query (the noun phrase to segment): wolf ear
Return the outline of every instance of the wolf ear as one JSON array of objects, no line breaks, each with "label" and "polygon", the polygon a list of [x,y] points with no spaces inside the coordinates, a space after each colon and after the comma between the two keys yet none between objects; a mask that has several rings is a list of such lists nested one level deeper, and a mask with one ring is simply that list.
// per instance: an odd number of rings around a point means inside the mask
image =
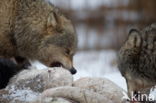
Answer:
[{"label": "wolf ear", "polygon": [[57,15],[53,12],[49,14],[47,21],[47,27],[56,27],[57,23],[58,25]]},{"label": "wolf ear", "polygon": [[132,29],[129,31],[129,35],[133,34],[134,33],[140,34],[140,32],[136,29]]},{"label": "wolf ear", "polygon": [[48,15],[46,27],[47,31],[46,35],[52,35],[54,32],[54,28],[55,30],[57,26],[58,27],[59,22],[58,24],[58,18],[55,12],[52,12]]},{"label": "wolf ear", "polygon": [[129,43],[136,46],[140,46],[141,42],[142,42],[141,37],[141,32],[140,34],[139,30],[135,29],[131,29],[129,32],[129,38],[128,36]]}]

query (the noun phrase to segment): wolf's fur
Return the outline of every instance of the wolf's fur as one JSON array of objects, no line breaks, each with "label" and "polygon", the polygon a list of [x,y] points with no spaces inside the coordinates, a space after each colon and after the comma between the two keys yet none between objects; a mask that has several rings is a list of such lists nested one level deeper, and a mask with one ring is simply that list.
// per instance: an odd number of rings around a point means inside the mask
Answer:
[{"label": "wolf's fur", "polygon": [[124,44],[121,48],[119,54],[119,69],[124,77],[125,77],[128,85],[128,89],[129,93],[132,91],[141,91],[142,89],[154,86],[156,83],[156,25],[154,24],[152,24],[152,25],[148,27],[141,31],[139,30],[134,29],[130,31],[128,38]]},{"label": "wolf's fur", "polygon": [[57,62],[61,63],[64,68],[68,69],[72,69],[73,67],[72,59],[74,54],[76,50],[77,42],[76,34],[72,24],[70,20],[60,13],[61,12],[50,3],[44,0],[1,0],[0,5],[0,55],[4,57],[9,57],[7,58],[19,56],[26,58],[26,59],[37,60],[48,66],[52,64]]}]

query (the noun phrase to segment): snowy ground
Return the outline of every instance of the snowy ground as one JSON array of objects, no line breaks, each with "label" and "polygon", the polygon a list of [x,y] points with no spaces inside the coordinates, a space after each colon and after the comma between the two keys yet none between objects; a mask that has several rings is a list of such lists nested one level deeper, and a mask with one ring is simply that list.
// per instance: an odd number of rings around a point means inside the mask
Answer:
[{"label": "snowy ground", "polygon": [[[111,50],[104,50],[102,51],[93,51],[79,52],[75,55],[74,60],[74,66],[77,70],[78,71],[76,75],[74,75],[74,78],[75,80],[80,78],[83,77],[96,77],[107,78],[115,83],[119,86],[123,88],[125,90],[127,90],[125,79],[123,78],[118,70],[116,60],[116,52]],[[46,67],[36,62],[37,63],[34,63],[37,68],[40,69],[46,68]]]},{"label": "snowy ground", "polygon": [[123,88],[125,90],[127,90],[125,79],[123,78],[118,70],[116,60],[116,52],[110,50],[106,51],[106,50],[104,51],[98,51],[80,52],[75,55],[74,60],[74,64],[75,68],[79,71],[78,72],[74,77],[74,79],[77,79],[81,77],[100,77],[104,78],[103,77],[107,78],[115,83],[119,86]]}]

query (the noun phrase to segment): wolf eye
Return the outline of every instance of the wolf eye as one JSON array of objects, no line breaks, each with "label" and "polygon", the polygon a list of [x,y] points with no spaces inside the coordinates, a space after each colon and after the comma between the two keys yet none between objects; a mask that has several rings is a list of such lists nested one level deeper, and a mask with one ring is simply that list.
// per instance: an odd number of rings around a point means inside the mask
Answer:
[{"label": "wolf eye", "polygon": [[59,62],[54,62],[50,64],[50,67],[62,67],[63,65]]}]

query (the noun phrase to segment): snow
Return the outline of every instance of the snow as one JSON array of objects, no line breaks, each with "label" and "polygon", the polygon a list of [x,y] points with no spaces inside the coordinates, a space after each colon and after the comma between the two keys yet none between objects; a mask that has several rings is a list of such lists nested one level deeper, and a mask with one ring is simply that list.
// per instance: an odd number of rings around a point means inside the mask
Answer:
[{"label": "snow", "polygon": [[[112,50],[104,50],[100,51],[86,51],[78,52],[74,57],[74,66],[77,70],[78,71],[76,75],[74,75],[74,79],[76,80],[83,77],[99,77],[106,78],[112,81],[122,88],[127,91],[127,88],[125,80],[121,75],[117,67],[117,63],[116,52]],[[37,68],[38,69],[45,69],[46,67],[46,66],[37,61],[33,61],[35,62],[32,62],[32,66]]]},{"label": "snow", "polygon": [[[14,85],[10,87],[12,88],[9,90],[10,95],[9,93],[9,98],[15,100],[13,101],[18,100],[28,102],[36,100],[40,95],[40,93],[33,92],[32,90],[22,88],[24,89],[20,90],[17,90]],[[3,95],[4,98],[8,98],[8,96]]]},{"label": "snow", "polygon": [[156,85],[155,87],[151,88],[149,96],[150,98],[150,96],[154,99],[152,100],[156,100]]},{"label": "snow", "polygon": [[117,67],[116,60],[116,52],[111,50],[104,50],[102,51],[92,51],[80,52],[75,55],[74,60],[74,65],[78,72],[74,77],[75,80],[80,78],[83,77],[101,77],[106,78],[112,81],[125,90],[127,90],[127,88],[125,80],[121,75]]},{"label": "snow", "polygon": [[38,61],[30,61],[32,67],[30,68],[35,68],[40,70],[48,68],[47,66],[43,64]]},{"label": "snow", "polygon": [[[34,92],[30,90],[18,90],[14,93],[16,94],[11,94],[10,97],[14,98],[15,101],[16,99],[19,100],[23,101],[28,102],[36,100],[39,96],[39,94]],[[28,96],[28,94],[29,94],[29,95]]]}]

